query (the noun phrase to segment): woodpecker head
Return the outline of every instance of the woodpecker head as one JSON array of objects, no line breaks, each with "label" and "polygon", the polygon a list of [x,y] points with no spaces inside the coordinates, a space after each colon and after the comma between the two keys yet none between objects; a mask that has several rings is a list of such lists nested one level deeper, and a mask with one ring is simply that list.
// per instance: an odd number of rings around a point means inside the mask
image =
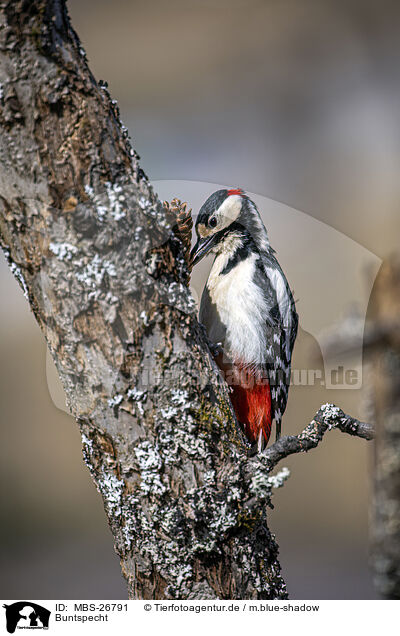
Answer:
[{"label": "woodpecker head", "polygon": [[[267,233],[255,205],[240,188],[236,189],[224,189],[214,192],[206,201],[200,209],[195,226],[197,237],[197,241],[191,253],[192,264],[194,265],[210,252],[218,253],[224,246],[228,245],[228,239],[236,237],[239,241],[243,235],[250,236],[260,249],[265,249],[269,247]],[[233,250],[233,241],[231,241],[232,246]]]}]

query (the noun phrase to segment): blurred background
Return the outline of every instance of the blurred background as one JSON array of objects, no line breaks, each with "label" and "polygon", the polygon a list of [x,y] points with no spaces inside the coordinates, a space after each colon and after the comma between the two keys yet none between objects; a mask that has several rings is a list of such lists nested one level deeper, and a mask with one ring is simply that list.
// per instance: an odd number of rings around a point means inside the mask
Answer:
[{"label": "blurred background", "polygon": [[[107,80],[146,172],[164,198],[171,184],[187,181],[240,186],[259,197],[279,201],[329,226],[354,241],[354,251],[369,256],[355,259],[349,289],[365,308],[378,264],[397,248],[400,232],[399,198],[400,6],[395,1],[342,0],[171,0],[167,3],[160,0],[68,0],[71,18],[86,50],[95,78]],[[2,432],[0,452],[1,598],[127,598],[100,498],[81,459],[80,435],[72,418],[54,404],[47,384],[45,342],[18,286],[1,257],[0,270],[0,412]],[[371,485],[372,445],[333,431],[316,451],[287,460],[293,475],[283,489],[276,492],[270,523],[280,546],[283,573],[292,599],[376,599],[368,561],[368,505]],[[292,387],[283,432],[296,433],[310,420],[322,402],[334,402],[356,417],[367,414],[365,390],[327,389],[318,383]],[[273,244],[291,283],[303,265],[296,232],[275,231]],[[313,333],[304,328],[299,303],[301,329],[293,361],[296,368],[323,368],[320,346]],[[301,295],[305,313],[320,315],[327,297],[312,283],[315,294]],[[310,224],[306,258],[315,251],[315,270],[321,269],[322,288],[325,279],[319,250],[313,243],[315,225]],[[342,284],[330,265],[328,292]],[[200,269],[193,284],[200,291],[207,272]],[[173,195],[189,198],[184,187]],[[335,251],[339,264],[342,253]]]}]

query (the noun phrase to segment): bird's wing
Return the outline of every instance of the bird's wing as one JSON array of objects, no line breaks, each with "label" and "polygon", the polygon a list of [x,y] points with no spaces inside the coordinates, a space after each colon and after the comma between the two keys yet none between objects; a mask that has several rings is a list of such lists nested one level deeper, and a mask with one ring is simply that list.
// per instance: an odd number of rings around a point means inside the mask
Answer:
[{"label": "bird's wing", "polygon": [[212,301],[207,286],[205,286],[202,294],[199,313],[199,321],[205,328],[210,342],[214,344],[225,342],[226,334],[226,328],[221,321],[215,304]]},{"label": "bird's wing", "polygon": [[265,324],[267,348],[266,361],[266,373],[269,378],[271,390],[272,412],[276,425],[277,439],[280,435],[281,419],[286,407],[290,382],[292,352],[298,328],[298,318],[292,293],[287,280],[278,262],[272,253],[262,258],[262,272],[269,282],[266,291],[270,311]]}]

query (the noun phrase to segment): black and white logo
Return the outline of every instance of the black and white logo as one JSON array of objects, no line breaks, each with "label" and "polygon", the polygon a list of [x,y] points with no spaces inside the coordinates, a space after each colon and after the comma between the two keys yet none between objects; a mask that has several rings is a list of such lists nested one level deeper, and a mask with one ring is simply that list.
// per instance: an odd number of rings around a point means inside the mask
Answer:
[{"label": "black and white logo", "polygon": [[6,623],[7,631],[12,634],[17,629],[48,629],[49,621],[51,612],[47,609],[31,601],[21,601],[8,605],[3,605],[6,611]]}]

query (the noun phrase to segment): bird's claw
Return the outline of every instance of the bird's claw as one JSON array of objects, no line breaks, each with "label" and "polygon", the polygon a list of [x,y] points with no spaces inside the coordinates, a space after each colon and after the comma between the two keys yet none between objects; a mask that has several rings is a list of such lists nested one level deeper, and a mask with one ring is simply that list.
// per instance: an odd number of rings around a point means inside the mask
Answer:
[{"label": "bird's claw", "polygon": [[209,340],[208,345],[210,350],[214,358],[223,353],[222,343],[211,343]]},{"label": "bird's claw", "polygon": [[214,358],[223,353],[222,343],[215,343],[211,342],[208,336],[205,326],[201,323],[199,323],[203,336],[209,348],[211,353]]}]

